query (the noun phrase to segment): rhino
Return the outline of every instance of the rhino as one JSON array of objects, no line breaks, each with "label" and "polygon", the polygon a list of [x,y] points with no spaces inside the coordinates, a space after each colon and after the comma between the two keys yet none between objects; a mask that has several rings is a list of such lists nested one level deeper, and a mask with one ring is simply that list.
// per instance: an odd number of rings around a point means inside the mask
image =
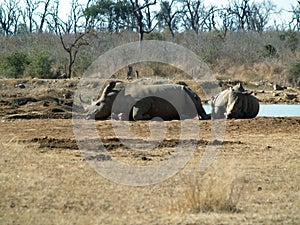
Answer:
[{"label": "rhino", "polygon": [[212,110],[212,117],[215,118],[252,118],[256,117],[259,111],[259,102],[257,98],[253,96],[251,92],[244,89],[241,83],[238,84],[223,91],[218,94],[212,98],[211,104]]},{"label": "rhino", "polygon": [[205,111],[201,103],[201,100],[199,96],[187,86],[178,84],[153,83],[147,84],[147,82],[134,82],[127,84],[116,81],[111,81],[104,89],[99,99],[87,107],[85,109],[87,119],[105,120],[111,116],[113,119],[128,120],[148,120],[156,118],[160,118],[164,120],[175,120],[193,118],[197,115],[199,119],[209,119],[210,117]]}]

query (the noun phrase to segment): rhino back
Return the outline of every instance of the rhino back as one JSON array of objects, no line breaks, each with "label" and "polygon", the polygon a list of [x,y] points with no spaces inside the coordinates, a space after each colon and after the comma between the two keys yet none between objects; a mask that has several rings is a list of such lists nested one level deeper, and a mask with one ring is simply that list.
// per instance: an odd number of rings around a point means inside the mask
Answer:
[{"label": "rhino back", "polygon": [[[129,112],[134,105],[138,103],[138,107],[143,107],[143,103],[144,104],[148,106],[149,101],[151,105],[147,113],[152,117],[160,117],[165,120],[178,119],[179,115],[185,116],[185,114],[191,114],[186,117],[191,117],[197,115],[197,112],[193,102],[184,89],[183,85],[164,84],[159,85],[130,85],[125,87],[119,94],[114,104],[113,111],[116,113]],[[144,102],[148,100],[147,104]]]}]

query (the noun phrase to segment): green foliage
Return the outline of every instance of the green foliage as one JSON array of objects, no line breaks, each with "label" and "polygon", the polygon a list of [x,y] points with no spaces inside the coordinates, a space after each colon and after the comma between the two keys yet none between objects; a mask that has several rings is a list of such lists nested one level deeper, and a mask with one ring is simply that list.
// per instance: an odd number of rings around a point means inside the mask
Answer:
[{"label": "green foliage", "polygon": [[13,52],[8,55],[4,56],[4,57],[0,62],[0,76],[4,77],[17,78],[22,77],[26,66],[29,63],[28,56],[27,54],[23,52],[19,52],[15,51],[16,52]]},{"label": "green foliage", "polygon": [[52,78],[55,76],[54,75],[51,70],[53,62],[54,62],[53,58],[47,52],[43,50],[33,50],[30,55],[29,58],[29,63],[26,68],[25,73],[25,75],[33,77],[42,78]]}]

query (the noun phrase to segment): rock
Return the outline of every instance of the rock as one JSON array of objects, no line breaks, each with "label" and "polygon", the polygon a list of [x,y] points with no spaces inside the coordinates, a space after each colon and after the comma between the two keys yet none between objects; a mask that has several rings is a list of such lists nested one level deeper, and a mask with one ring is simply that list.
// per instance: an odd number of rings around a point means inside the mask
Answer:
[{"label": "rock", "polygon": [[274,91],[283,90],[285,89],[281,86],[277,84],[274,84],[273,87]]},{"label": "rock", "polygon": [[295,99],[296,97],[297,99],[297,94],[293,94],[285,93],[284,95],[286,99],[291,100]]},{"label": "rock", "polygon": [[275,93],[277,92],[273,93],[273,95],[274,97],[279,96],[279,93]]},{"label": "rock", "polygon": [[262,191],[262,187],[260,186],[258,186],[257,189],[257,191]]},{"label": "rock", "polygon": [[72,96],[72,92],[68,91],[67,93],[63,94],[64,99],[70,99]]},{"label": "rock", "polygon": [[17,84],[15,87],[21,88],[22,89],[26,88],[25,84],[21,83]]}]

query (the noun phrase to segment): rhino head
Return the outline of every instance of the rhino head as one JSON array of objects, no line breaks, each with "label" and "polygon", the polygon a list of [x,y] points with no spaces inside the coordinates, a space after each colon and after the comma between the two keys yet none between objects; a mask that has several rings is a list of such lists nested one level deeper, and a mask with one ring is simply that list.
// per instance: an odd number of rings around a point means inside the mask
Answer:
[{"label": "rhino head", "polygon": [[243,118],[244,116],[244,112],[248,111],[247,110],[248,104],[247,102],[248,96],[252,94],[252,92],[248,91],[246,91],[243,87],[241,83],[240,83],[235,86],[231,88],[229,88],[228,93],[228,101],[226,111],[226,117],[229,118]]},{"label": "rhino head", "polygon": [[85,108],[86,113],[86,117],[87,119],[91,119],[102,120],[108,118],[111,114],[112,108],[114,101],[118,94],[121,90],[123,86],[121,82],[112,81],[105,87],[101,96],[97,101],[92,101],[90,106],[89,104],[89,106]]}]

